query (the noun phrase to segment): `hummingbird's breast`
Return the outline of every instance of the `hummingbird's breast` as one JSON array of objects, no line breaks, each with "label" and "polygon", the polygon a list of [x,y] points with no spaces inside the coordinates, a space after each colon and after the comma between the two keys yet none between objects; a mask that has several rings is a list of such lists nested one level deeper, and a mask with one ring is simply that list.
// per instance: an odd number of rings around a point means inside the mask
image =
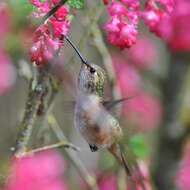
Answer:
[{"label": "hummingbird's breast", "polygon": [[[88,143],[92,145],[96,145],[99,148],[109,147],[110,146],[115,142],[116,138],[120,137],[122,133],[121,129],[116,119],[111,116],[108,112],[104,110],[100,102],[96,102],[96,99],[91,99],[93,97],[86,97],[85,103],[78,100],[75,109],[75,125],[83,137]],[[93,101],[94,102],[89,102],[89,98]]]}]

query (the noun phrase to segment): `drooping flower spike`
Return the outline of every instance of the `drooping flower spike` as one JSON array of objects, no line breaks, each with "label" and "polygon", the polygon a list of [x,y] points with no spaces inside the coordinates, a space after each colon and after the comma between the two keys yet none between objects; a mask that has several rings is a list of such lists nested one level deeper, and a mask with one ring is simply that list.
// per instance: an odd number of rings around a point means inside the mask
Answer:
[{"label": "drooping flower spike", "polygon": [[[35,32],[33,40],[33,44],[29,51],[30,58],[32,62],[35,62],[35,64],[40,65],[45,64],[51,61],[57,52],[62,46],[63,48],[63,40],[64,36],[68,33],[70,26],[69,11],[69,7],[65,5],[63,5],[59,7],[58,8],[54,15],[50,15],[45,21]],[[37,18],[40,17],[45,17],[46,19],[46,16],[59,2],[60,4],[60,0],[56,0],[46,1],[42,2],[38,0],[31,0],[30,2],[36,7],[38,11],[34,14]]]},{"label": "drooping flower spike", "polygon": [[107,7],[110,18],[104,27],[107,33],[107,37],[109,42],[114,45],[122,49],[131,47],[132,45],[136,43],[138,31],[138,27],[139,19],[144,20],[144,23],[149,27],[150,31],[155,33],[159,36],[158,28],[160,23],[172,13],[174,6],[174,0],[146,0],[143,8],[141,5],[141,0],[113,0],[104,2]]}]

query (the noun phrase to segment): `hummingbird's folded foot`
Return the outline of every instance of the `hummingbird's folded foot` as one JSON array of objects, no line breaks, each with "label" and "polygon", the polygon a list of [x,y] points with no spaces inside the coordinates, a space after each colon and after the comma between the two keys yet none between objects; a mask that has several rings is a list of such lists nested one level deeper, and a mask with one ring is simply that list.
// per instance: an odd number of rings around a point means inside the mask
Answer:
[{"label": "hummingbird's folded foot", "polygon": [[94,152],[98,151],[98,147],[95,145],[90,145],[89,143],[89,146],[92,152]]}]

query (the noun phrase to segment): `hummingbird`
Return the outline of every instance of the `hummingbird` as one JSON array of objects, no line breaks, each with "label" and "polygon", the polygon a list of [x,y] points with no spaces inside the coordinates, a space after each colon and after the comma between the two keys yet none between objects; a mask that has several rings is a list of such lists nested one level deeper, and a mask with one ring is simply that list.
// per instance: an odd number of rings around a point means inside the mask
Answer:
[{"label": "hummingbird", "polygon": [[124,99],[116,100],[111,103],[103,100],[104,91],[104,86],[106,79],[106,73],[103,68],[95,64],[90,63],[84,58],[76,47],[66,35],[65,38],[78,54],[82,62],[82,63],[78,77],[78,94],[76,99],[75,112],[75,126],[86,141],[89,145],[91,151],[94,152],[98,151],[100,149],[105,148],[123,165],[128,176],[130,176],[131,172],[124,156],[123,150],[121,142],[123,135],[122,129],[118,121],[114,116],[109,113],[110,108],[116,104],[120,102],[126,100]]}]

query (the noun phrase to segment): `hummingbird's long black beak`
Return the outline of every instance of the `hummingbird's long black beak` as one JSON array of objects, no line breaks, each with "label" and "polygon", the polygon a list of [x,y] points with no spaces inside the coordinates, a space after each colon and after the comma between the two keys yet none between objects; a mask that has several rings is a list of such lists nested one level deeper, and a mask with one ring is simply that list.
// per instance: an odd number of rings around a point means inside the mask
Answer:
[{"label": "hummingbird's long black beak", "polygon": [[88,61],[86,61],[88,60],[84,58],[79,50],[69,38],[68,36],[64,36],[64,37],[67,41],[73,48],[78,55],[81,60],[82,63],[89,67],[91,67]]}]

